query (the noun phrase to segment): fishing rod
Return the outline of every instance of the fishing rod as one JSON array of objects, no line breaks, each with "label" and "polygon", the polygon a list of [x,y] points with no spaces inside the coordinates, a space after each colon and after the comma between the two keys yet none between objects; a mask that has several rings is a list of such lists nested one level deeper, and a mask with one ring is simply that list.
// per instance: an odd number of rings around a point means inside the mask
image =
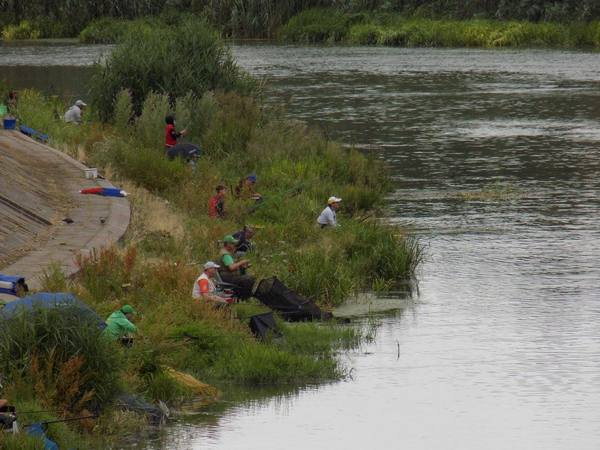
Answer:
[{"label": "fishing rod", "polygon": [[254,213],[255,211],[266,204],[276,200],[279,200],[287,196],[292,197],[299,195],[303,189],[306,183],[300,183],[295,186],[283,192],[270,196],[266,196],[261,197],[261,201],[258,202],[254,205],[248,209],[247,213],[250,214]]},{"label": "fishing rod", "polygon": [[39,423],[40,424],[45,425],[57,423],[61,423],[73,421],[89,419],[93,418],[97,418],[100,416],[96,415],[89,415],[87,416],[83,416],[72,418],[43,421],[28,424],[24,425],[24,427],[28,427]]}]

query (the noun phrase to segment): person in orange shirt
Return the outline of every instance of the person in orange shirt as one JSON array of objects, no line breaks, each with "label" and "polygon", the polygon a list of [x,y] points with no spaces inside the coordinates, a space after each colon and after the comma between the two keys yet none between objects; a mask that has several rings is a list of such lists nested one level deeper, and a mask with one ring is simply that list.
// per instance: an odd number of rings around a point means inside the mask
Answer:
[{"label": "person in orange shirt", "polygon": [[208,302],[213,302],[216,304],[231,304],[234,300],[232,297],[222,296],[218,294],[215,282],[217,275],[217,270],[221,267],[212,261],[209,261],[204,264],[204,271],[195,281],[192,292],[192,297],[198,300],[202,299]]}]

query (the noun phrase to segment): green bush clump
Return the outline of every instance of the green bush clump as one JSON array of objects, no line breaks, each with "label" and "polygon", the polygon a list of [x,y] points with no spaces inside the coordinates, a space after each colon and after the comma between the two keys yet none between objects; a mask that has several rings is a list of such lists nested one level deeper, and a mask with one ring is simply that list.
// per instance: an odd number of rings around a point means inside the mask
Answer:
[{"label": "green bush clump", "polygon": [[151,92],[167,94],[171,99],[183,97],[190,92],[199,99],[207,91],[216,89],[233,90],[247,93],[253,90],[255,83],[236,64],[229,50],[219,38],[218,34],[205,20],[188,18],[174,26],[153,28],[140,26],[134,27],[126,33],[120,44],[109,57],[105,64],[97,67],[97,72],[92,81],[92,96],[100,118],[108,123],[113,117],[115,99],[121,90],[127,89],[130,93],[134,110],[138,115],[142,112],[142,105]]},{"label": "green bush clump", "polygon": [[4,321],[0,330],[0,372],[8,377],[8,382],[21,382],[25,380],[33,386],[36,394],[49,405],[76,413],[84,409],[95,409],[111,401],[119,386],[120,353],[115,351],[113,344],[102,337],[96,321],[83,319],[76,308],[62,308],[58,310],[35,309],[31,311],[24,311],[14,318]]},{"label": "green bush clump", "polygon": [[310,43],[318,43],[327,42],[332,43],[342,41],[346,36],[350,26],[361,22],[365,17],[361,14],[347,14],[335,9],[319,8],[305,10],[294,16],[280,29],[278,35],[281,40],[289,42]]},{"label": "green bush clump", "polygon": [[34,26],[30,21],[24,20],[19,23],[11,25],[6,25],[2,30],[2,39],[9,41],[14,40],[18,40],[37,39],[42,35],[38,28],[37,30]]},{"label": "green bush clump", "polygon": [[433,18],[430,12],[424,13],[425,9],[416,10],[415,14],[407,16],[391,12],[367,13],[359,15],[361,20],[355,20],[357,15],[346,12],[318,8],[306,10],[295,16],[281,29],[280,38],[285,41],[307,43],[342,42],[358,45],[376,45],[418,47],[560,47],[558,48],[600,46],[597,22],[563,24],[555,22],[503,21],[478,19],[460,20]]},{"label": "green bush clump", "polygon": [[133,22],[125,20],[121,20],[112,18],[102,18],[93,21],[90,23],[80,32],[79,37],[80,42],[90,44],[110,44],[119,42],[130,29]]},{"label": "green bush clump", "polygon": [[210,370],[210,377],[221,382],[233,382],[252,385],[267,385],[297,383],[304,383],[316,380],[325,380],[338,378],[344,373],[337,360],[330,358],[316,358],[312,355],[298,354],[283,350],[274,345],[257,345],[256,343],[240,342],[227,357],[218,359]]},{"label": "green bush clump", "polygon": [[348,39],[350,43],[358,45],[376,45],[381,41],[382,37],[382,33],[381,29],[378,25],[371,23],[363,24],[356,25],[350,28],[348,35]]}]

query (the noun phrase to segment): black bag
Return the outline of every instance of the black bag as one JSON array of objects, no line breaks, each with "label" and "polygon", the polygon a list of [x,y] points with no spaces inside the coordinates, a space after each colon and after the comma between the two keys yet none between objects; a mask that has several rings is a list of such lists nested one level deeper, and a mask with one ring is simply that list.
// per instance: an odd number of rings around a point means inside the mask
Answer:
[{"label": "black bag", "polygon": [[272,312],[258,314],[250,317],[249,325],[250,329],[256,338],[263,340],[269,336],[274,337],[281,337],[282,335],[276,324],[275,319]]},{"label": "black bag", "polygon": [[322,312],[312,301],[291,290],[275,277],[262,280],[259,284],[254,294],[262,303],[279,313],[284,320],[292,322],[297,321],[308,321],[326,319],[331,318],[331,314]]}]

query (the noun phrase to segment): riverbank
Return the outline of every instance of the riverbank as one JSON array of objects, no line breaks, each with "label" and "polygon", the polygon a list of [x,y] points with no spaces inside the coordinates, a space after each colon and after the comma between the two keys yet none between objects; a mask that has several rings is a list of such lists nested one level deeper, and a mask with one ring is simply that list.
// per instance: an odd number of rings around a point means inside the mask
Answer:
[{"label": "riverbank", "polygon": [[[109,249],[78,259],[80,273],[70,280],[56,267],[49,267],[41,290],[74,292],[104,318],[124,304],[133,305],[144,317],[138,322],[140,334],[133,349],[94,350],[112,363],[104,372],[124,391],[139,393],[149,399],[175,403],[193,394],[169,375],[167,367],[185,371],[227,392],[228,386],[299,385],[343,378],[347,372],[336,352],[357,345],[364,336],[355,330],[334,324],[279,324],[284,339],[259,342],[251,334],[247,325],[249,315],[266,309],[255,302],[233,306],[233,314],[191,301],[191,288],[206,259],[218,260],[218,240],[248,224],[257,228],[251,273],[259,278],[274,275],[327,310],[343,302],[345,298],[365,289],[386,290],[412,275],[421,258],[420,246],[396,228],[374,221],[389,186],[383,164],[354,150],[347,150],[304,124],[283,119],[282,111],[265,109],[258,96],[239,93],[249,87],[247,77],[232,66],[213,33],[194,26],[195,33],[181,33],[174,28],[172,46],[185,52],[185,38],[211,50],[213,65],[189,61],[203,75],[163,85],[174,86],[175,103],[167,93],[157,93],[156,78],[134,77],[138,84],[134,95],[122,83],[119,67],[137,68],[136,60],[152,66],[155,59],[165,63],[160,51],[173,55],[173,62],[183,60],[169,47],[146,46],[163,35],[157,31],[145,41],[132,37],[115,51],[96,79],[106,97],[86,110],[86,122],[80,126],[65,125],[59,116],[68,104],[32,91],[19,92],[18,115],[22,122],[49,135],[54,146],[99,169],[116,185],[129,191],[133,217],[122,247]],[[32,401],[41,409],[66,408],[61,415],[72,416],[93,405],[101,405],[105,424],[120,420],[107,389],[74,390],[75,408],[26,386],[40,386],[49,392],[59,391],[60,373],[75,355],[65,354],[57,361],[53,345],[20,346],[19,358],[14,358],[12,343],[28,337],[4,329],[0,336],[0,360],[4,373],[10,374],[2,393],[12,401]],[[165,114],[175,110],[180,128],[188,128],[189,138],[203,149],[195,169],[181,161],[167,161],[163,150]],[[320,231],[314,223],[325,201],[332,193],[345,199],[338,218],[343,227]],[[207,216],[207,203],[217,183],[231,187],[226,203],[227,217],[218,221]],[[249,173],[257,173],[261,203],[231,195],[232,187]],[[84,364],[74,370],[81,378],[89,381],[91,367]],[[52,321],[40,322],[32,334],[44,335]],[[33,353],[47,372],[30,370]],[[73,339],[95,342],[89,335],[80,336],[68,330]],[[210,75],[206,67],[226,71],[220,76]],[[107,384],[106,378],[92,378],[99,388]],[[115,427],[117,435],[125,432],[122,427]],[[139,60],[128,57],[135,52]],[[121,67],[119,58],[128,62]]]},{"label": "riverbank", "polygon": [[[263,28],[248,30],[240,25],[240,29],[236,29],[213,18],[209,20],[220,32],[223,37],[234,38],[267,38],[294,44],[320,44],[375,45],[401,47],[425,47],[538,48],[591,49],[600,48],[600,23],[596,20],[578,20],[574,17],[553,22],[551,14],[546,21],[515,19],[505,14],[503,19],[485,18],[476,15],[454,18],[460,15],[424,14],[415,10],[400,12],[385,10],[352,10],[331,7],[306,9],[289,16],[283,15],[276,21],[270,24],[266,34]],[[95,18],[69,33],[48,31],[33,20],[4,25],[1,35],[5,41],[65,37],[78,38],[80,42],[92,44],[114,44],[133,31],[143,33],[149,30],[166,29],[176,23],[201,17],[190,12],[180,12],[158,15],[149,15],[133,20],[113,17]]]},{"label": "riverbank", "polygon": [[291,43],[313,44],[318,43],[358,45],[376,45],[400,47],[480,47],[487,48],[510,47],[576,48],[600,48],[600,22],[562,24],[549,22],[537,23],[525,21],[459,20],[417,18],[393,14],[357,13],[353,14],[340,12],[334,9],[310,9],[295,16],[280,29],[278,35],[280,40]]}]

